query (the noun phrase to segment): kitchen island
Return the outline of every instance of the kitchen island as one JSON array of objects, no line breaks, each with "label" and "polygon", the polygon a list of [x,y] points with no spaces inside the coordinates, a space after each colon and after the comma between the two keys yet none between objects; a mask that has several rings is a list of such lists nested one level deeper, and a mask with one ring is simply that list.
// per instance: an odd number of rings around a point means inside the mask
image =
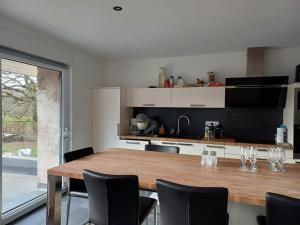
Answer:
[{"label": "kitchen island", "polygon": [[151,191],[156,191],[155,179],[163,179],[181,184],[202,187],[226,187],[229,191],[229,198],[230,202],[229,206],[230,222],[231,225],[255,225],[255,216],[258,214],[264,214],[265,198],[266,192],[273,192],[286,195],[300,199],[300,165],[296,164],[286,164],[287,173],[274,173],[270,171],[268,163],[263,160],[258,161],[259,169],[258,173],[239,172],[239,160],[219,158],[218,168],[206,168],[201,166],[200,161],[200,156],[182,155],[163,153],[113,148],[101,152],[48,170],[48,178],[47,225],[53,225],[60,224],[60,211],[56,209],[60,207],[61,176],[82,179],[82,170],[88,169],[102,173],[113,174],[133,174],[138,175],[140,188]]}]

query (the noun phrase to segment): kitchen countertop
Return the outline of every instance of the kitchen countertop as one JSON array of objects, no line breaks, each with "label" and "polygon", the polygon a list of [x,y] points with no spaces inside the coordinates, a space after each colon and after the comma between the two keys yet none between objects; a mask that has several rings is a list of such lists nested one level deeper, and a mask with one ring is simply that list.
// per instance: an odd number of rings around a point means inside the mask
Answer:
[{"label": "kitchen countertop", "polygon": [[[236,142],[234,138],[229,138],[217,139],[209,140],[204,138],[200,139],[180,138],[172,137],[168,137],[148,136],[140,136],[128,134],[129,135],[122,135],[121,134],[120,139],[134,140],[151,140],[167,142],[186,142],[190,143],[211,144],[221,145],[240,146],[254,146],[258,148],[267,148],[271,146],[275,146],[275,144],[271,144],[253,143]],[[292,149],[294,148],[290,145],[284,145],[282,146],[286,149]]]}]

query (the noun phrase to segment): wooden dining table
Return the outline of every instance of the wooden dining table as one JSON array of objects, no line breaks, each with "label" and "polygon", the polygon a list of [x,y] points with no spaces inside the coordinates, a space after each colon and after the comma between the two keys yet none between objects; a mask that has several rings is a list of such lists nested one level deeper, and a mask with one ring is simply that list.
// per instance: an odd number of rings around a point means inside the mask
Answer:
[{"label": "wooden dining table", "polygon": [[218,158],[218,165],[214,168],[209,168],[201,166],[201,156],[196,156],[145,151],[115,148],[111,148],[89,156],[52,168],[48,169],[47,217],[47,225],[61,225],[61,206],[62,184],[62,177],[79,179],[83,179],[82,173],[84,169],[92,170],[100,173],[120,175],[137,175],[139,178],[139,183],[140,189],[152,191],[156,191],[156,179],[162,179],[181,184],[199,187],[226,187],[229,191],[229,201],[259,206],[265,206],[265,197],[267,192],[272,192],[286,195],[300,199],[300,164],[285,164],[286,173],[275,173],[270,170],[268,162],[265,160],[258,161],[259,169],[258,173],[243,172],[239,171],[240,160],[232,159]]}]

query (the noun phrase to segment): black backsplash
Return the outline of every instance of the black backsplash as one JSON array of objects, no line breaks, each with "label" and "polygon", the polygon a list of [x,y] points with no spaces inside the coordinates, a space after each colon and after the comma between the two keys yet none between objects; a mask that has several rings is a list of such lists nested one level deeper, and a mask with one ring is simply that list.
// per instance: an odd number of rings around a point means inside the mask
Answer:
[{"label": "black backsplash", "polygon": [[156,120],[160,123],[163,123],[167,134],[171,128],[177,129],[177,118],[181,115],[187,115],[190,119],[190,124],[188,127],[186,121],[182,118],[181,125],[184,134],[191,136],[203,137],[204,135],[205,121],[219,121],[223,126],[224,137],[231,137],[235,138],[239,141],[251,142],[272,143],[275,141],[276,127],[282,123],[283,119],[283,109],[243,109],[236,108],[214,109],[199,109],[177,108],[134,108],[134,117],[139,113],[143,113]]}]

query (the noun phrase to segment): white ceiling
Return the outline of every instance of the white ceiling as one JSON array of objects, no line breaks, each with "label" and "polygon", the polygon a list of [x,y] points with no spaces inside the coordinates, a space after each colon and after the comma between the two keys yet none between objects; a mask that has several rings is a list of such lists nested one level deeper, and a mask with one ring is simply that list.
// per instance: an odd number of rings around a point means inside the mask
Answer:
[{"label": "white ceiling", "polygon": [[[108,58],[142,58],[217,53],[244,50],[248,47],[266,46],[271,47],[300,47],[300,0],[21,0],[0,0],[0,15],[12,20],[19,22],[45,33],[76,45],[89,51]],[[124,8],[124,12],[113,12],[112,7],[119,4]]]}]

